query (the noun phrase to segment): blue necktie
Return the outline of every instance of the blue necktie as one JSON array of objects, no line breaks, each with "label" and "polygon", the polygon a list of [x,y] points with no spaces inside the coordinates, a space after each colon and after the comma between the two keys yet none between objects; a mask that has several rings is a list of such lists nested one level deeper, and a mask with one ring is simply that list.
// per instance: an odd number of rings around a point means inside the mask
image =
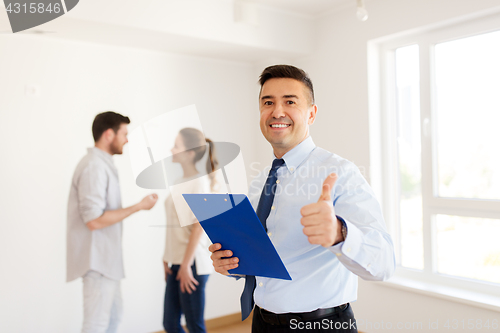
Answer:
[{"label": "blue necktie", "polygon": [[[269,215],[276,191],[277,171],[285,163],[283,159],[275,159],[273,163],[264,187],[262,191],[256,213],[264,228],[267,232],[267,227],[266,220]],[[250,314],[254,306],[253,294],[256,284],[256,280],[254,276],[247,275],[245,279],[245,286],[240,299],[242,314],[242,320],[245,320]]]}]

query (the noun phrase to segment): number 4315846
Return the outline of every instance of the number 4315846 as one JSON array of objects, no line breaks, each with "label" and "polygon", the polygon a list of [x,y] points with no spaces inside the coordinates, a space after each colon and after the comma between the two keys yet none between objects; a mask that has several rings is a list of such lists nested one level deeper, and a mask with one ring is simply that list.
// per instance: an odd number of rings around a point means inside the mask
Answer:
[{"label": "number 4315846", "polygon": [[460,328],[465,329],[495,329],[495,330],[499,328],[498,321],[497,319],[493,319],[492,321],[488,320],[484,321],[480,319],[475,319],[477,320],[472,319],[466,320],[464,319],[460,320],[454,319],[452,320],[447,320],[443,327],[447,329],[456,329]]},{"label": "number 4315846", "polygon": [[9,3],[5,10],[9,13],[31,13],[31,14],[48,12],[49,13],[55,12],[56,14],[61,12],[61,3],[53,3],[55,4],[50,3],[46,5],[43,3],[29,3],[29,5],[26,3],[21,4],[19,3]]}]

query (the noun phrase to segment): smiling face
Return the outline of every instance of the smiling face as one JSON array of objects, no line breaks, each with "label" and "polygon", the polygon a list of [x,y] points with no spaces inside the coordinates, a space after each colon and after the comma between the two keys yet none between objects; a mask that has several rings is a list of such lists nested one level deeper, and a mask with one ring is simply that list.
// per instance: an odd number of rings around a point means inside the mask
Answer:
[{"label": "smiling face", "polygon": [[310,99],[310,95],[305,84],[297,80],[289,78],[273,78],[266,81],[262,87],[260,95],[260,126],[263,134],[267,141],[271,143],[276,157],[280,158],[286,153],[308,137],[309,133],[309,126],[314,122],[317,110],[317,106],[311,103]]}]

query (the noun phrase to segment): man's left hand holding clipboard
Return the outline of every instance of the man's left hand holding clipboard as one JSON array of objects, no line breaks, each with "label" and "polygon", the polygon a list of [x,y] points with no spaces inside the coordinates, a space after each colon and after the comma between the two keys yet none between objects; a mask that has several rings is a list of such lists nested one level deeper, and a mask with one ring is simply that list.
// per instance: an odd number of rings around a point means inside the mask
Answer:
[{"label": "man's left hand holding clipboard", "polygon": [[233,253],[229,250],[219,251],[222,247],[220,243],[217,243],[210,245],[209,249],[212,253],[211,257],[216,272],[225,275],[232,275],[227,271],[238,267],[239,258],[235,257],[232,257]]}]

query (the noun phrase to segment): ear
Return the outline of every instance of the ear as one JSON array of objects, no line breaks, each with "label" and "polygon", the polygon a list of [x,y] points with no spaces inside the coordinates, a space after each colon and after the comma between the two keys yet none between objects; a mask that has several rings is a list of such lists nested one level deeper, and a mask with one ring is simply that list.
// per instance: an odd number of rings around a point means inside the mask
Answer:
[{"label": "ear", "polygon": [[312,125],[314,122],[316,117],[317,109],[317,105],[315,104],[313,104],[309,109],[308,125]]},{"label": "ear", "polygon": [[108,142],[112,141],[116,135],[113,129],[111,128],[110,128],[105,131],[104,130],[102,137]]}]

